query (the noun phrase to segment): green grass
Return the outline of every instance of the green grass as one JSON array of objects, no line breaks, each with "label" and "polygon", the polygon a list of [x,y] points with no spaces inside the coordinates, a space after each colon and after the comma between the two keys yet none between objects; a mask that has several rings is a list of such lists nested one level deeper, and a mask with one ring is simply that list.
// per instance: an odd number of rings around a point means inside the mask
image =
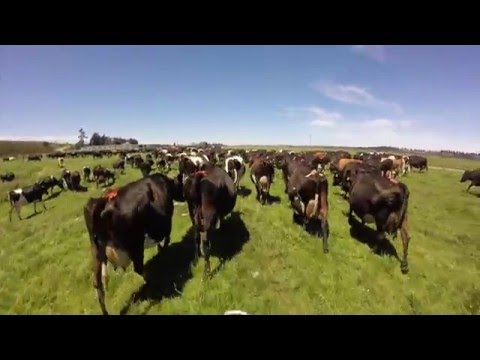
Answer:
[{"label": "green grass", "polygon": [[[181,242],[190,227],[185,204],[176,205],[174,217],[171,246],[166,254],[157,256],[155,248],[146,250],[146,269],[156,276],[151,300],[136,302],[129,307],[127,314],[221,314],[230,309],[240,309],[252,314],[480,314],[480,189],[472,188],[472,195],[465,192],[466,184],[459,183],[459,172],[432,169],[427,173],[410,175],[404,178],[411,191],[409,214],[411,238],[409,256],[410,273],[402,276],[398,260],[392,257],[375,255],[367,245],[351,237],[345,214],[348,205],[338,194],[338,188],[330,186],[330,254],[323,254],[321,240],[308,235],[299,226],[292,224],[292,213],[283,190],[283,184],[278,171],[271,194],[280,197],[281,202],[264,207],[255,201],[254,194],[238,198],[236,208],[240,216],[232,216],[214,243],[214,253],[222,249],[229,250],[231,257],[209,282],[202,283],[203,259],[191,269],[189,261],[192,248]],[[0,184],[0,314],[100,314],[100,309],[93,290],[90,246],[81,210],[88,197],[99,195],[100,191],[90,184],[88,193],[65,192],[46,202],[48,211],[20,222],[14,212],[12,223],[8,221],[8,205],[4,200],[6,192],[17,185],[28,185],[42,176],[61,173],[54,159],[38,163],[16,162],[2,164],[1,172],[14,171],[18,177],[14,183]],[[107,296],[107,306],[111,314],[118,314],[129,302],[131,295],[142,286],[143,280],[129,268],[126,273],[113,271],[109,264],[110,281]],[[100,163],[110,166],[114,159],[95,160],[89,159],[66,159],[66,166],[72,170],[80,170],[83,165]],[[140,170],[128,168],[117,184],[125,184],[140,177]],[[22,208],[24,218],[33,213],[33,205]],[[247,172],[241,184],[253,191]],[[400,237],[391,243],[401,255]],[[212,269],[219,263],[218,257],[212,256]],[[160,298],[162,288],[169,296]]]}]

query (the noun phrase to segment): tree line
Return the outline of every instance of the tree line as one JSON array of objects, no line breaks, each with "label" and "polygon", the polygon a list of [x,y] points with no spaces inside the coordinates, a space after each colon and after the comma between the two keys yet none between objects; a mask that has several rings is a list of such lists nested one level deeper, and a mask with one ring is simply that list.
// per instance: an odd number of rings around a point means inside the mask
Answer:
[{"label": "tree line", "polygon": [[[138,140],[131,138],[127,139],[119,137],[114,137],[106,136],[105,134],[101,135],[95,131],[90,138],[88,145],[92,146],[103,145],[118,145],[126,143],[134,144],[134,145],[138,144]],[[86,141],[88,137],[83,129],[80,129],[78,139],[79,137],[79,142],[74,147],[78,149],[87,144]]]}]

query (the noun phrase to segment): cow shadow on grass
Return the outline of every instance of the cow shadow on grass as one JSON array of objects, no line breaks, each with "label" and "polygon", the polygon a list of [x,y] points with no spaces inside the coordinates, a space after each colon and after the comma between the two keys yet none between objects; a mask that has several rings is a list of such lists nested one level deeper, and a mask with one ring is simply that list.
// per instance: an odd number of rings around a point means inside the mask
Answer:
[{"label": "cow shadow on grass", "polygon": [[268,204],[282,203],[281,202],[281,198],[279,196],[271,195],[271,193],[268,197],[268,202],[267,200]]},{"label": "cow shadow on grass", "polygon": [[155,254],[151,259],[146,262],[144,267],[145,279],[145,284],[137,291],[133,294],[128,302],[119,313],[123,315],[127,313],[132,305],[140,301],[149,300],[150,304],[144,311],[145,314],[149,308],[160,302],[165,298],[171,298],[180,296],[186,282],[193,276],[191,265],[194,259],[194,235],[193,228],[190,228],[180,242],[170,244],[167,249]]},{"label": "cow shadow on grass", "polygon": [[[182,295],[182,291],[187,281],[193,277],[192,268],[194,265],[194,256],[195,252],[194,241],[194,230],[191,226],[180,242],[171,244],[166,250],[157,254],[146,263],[144,269],[146,283],[130,297],[130,299],[120,312],[122,315],[127,314],[132,305],[140,301],[150,301],[149,305],[143,310],[143,314],[147,313],[150,308],[164,299],[177,297]],[[224,221],[221,228],[213,233],[211,241],[212,249],[210,255],[220,257],[220,263],[211,273],[212,276],[222,268],[226,261],[234,257],[241,249],[244,243],[249,240],[249,233],[238,213],[233,213],[230,217]],[[202,257],[198,261],[203,262]]]},{"label": "cow shadow on grass", "polygon": [[211,271],[211,278],[222,269],[225,264],[239,253],[243,247],[250,239],[250,234],[238,211],[234,211],[227,219],[225,219],[220,229],[214,232],[213,233],[211,243],[212,248],[211,251],[211,255],[219,258],[219,265]]},{"label": "cow shadow on grass", "polygon": [[387,239],[380,241],[375,230],[363,224],[354,217],[350,223],[350,233],[351,237],[360,242],[369,246],[370,249],[377,255],[381,256],[386,255],[391,256],[395,258],[400,261],[396,250],[392,243]]},{"label": "cow shadow on grass", "polygon": [[49,200],[54,199],[59,196],[62,192],[63,191],[58,191],[54,193],[51,193],[49,196],[45,198],[45,200]]},{"label": "cow shadow on grass", "polygon": [[237,194],[243,197],[245,197],[249,196],[252,192],[252,190],[243,186],[240,186],[237,191]]}]

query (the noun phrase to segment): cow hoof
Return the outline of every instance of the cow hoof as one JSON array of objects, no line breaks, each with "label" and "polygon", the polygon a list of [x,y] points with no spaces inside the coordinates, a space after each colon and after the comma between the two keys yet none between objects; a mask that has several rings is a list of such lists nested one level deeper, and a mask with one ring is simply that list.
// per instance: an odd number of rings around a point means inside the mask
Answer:
[{"label": "cow hoof", "polygon": [[329,249],[325,249],[325,247],[323,250],[324,254],[328,254],[329,253]]},{"label": "cow hoof", "polygon": [[401,264],[401,270],[402,274],[408,274],[409,270],[408,264],[403,262]]}]

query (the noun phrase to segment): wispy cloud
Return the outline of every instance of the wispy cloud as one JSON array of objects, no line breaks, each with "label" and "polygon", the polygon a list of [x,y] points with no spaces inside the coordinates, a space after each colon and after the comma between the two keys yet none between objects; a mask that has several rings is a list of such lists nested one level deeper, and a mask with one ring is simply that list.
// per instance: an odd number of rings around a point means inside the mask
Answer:
[{"label": "wispy cloud", "polygon": [[356,85],[349,85],[337,84],[331,85],[313,84],[313,88],[328,97],[337,101],[345,103],[371,107],[388,108],[398,113],[402,113],[403,109],[401,105],[397,103],[380,99],[374,96],[367,88]]},{"label": "wispy cloud", "polygon": [[336,112],[329,112],[324,109],[319,107],[313,106],[314,107],[309,107],[304,110],[306,111],[314,117],[310,124],[314,126],[331,128],[335,126],[338,121],[342,119],[342,115]]},{"label": "wispy cloud", "polygon": [[358,54],[366,56],[378,62],[383,63],[386,61],[386,50],[384,45],[356,45],[352,46],[352,51]]}]

